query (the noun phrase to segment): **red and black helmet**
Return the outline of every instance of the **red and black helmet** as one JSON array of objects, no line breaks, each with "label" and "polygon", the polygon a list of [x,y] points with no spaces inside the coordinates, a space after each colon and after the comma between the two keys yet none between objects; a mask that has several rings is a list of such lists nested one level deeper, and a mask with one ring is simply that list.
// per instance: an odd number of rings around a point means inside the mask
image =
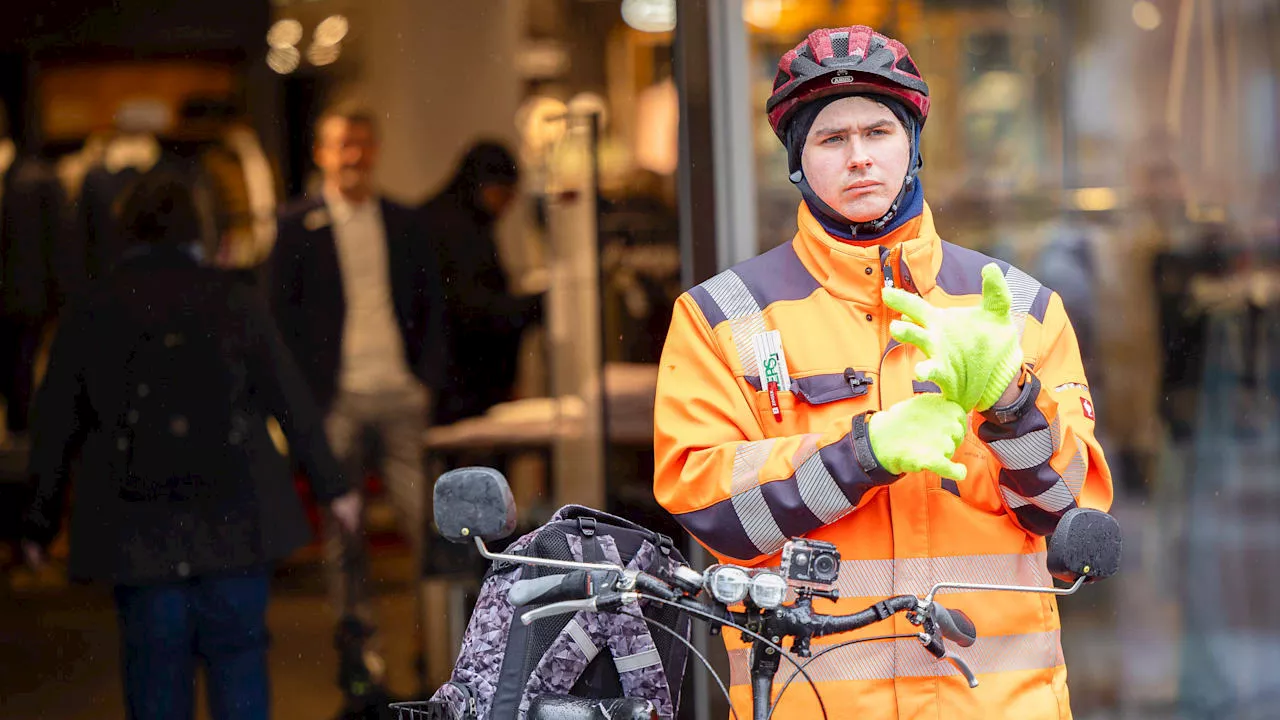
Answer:
[{"label": "red and black helmet", "polygon": [[904,45],[865,26],[858,26],[816,30],[780,59],[773,92],[766,106],[771,126],[780,139],[785,140],[786,125],[798,107],[820,97],[861,93],[876,93],[900,99],[923,127],[930,105],[928,87]]}]

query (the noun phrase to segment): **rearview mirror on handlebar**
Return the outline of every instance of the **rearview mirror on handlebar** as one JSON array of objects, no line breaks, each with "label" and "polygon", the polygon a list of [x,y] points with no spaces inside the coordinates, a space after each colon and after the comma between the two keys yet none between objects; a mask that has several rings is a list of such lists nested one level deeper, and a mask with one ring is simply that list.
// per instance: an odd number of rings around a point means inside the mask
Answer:
[{"label": "rearview mirror on handlebar", "polygon": [[1062,517],[1053,535],[1049,538],[1047,562],[1049,571],[1054,577],[1067,582],[1074,582],[1082,576],[1092,581],[1108,578],[1118,572],[1122,548],[1122,539],[1119,524],[1113,516],[1095,509],[1073,508]]},{"label": "rearview mirror on handlebar", "polygon": [[471,543],[477,537],[487,541],[499,540],[511,534],[516,527],[516,509],[515,502],[505,477],[497,470],[485,467],[465,467],[446,472],[439,477],[434,486],[434,519],[441,535],[449,541],[460,543]]}]

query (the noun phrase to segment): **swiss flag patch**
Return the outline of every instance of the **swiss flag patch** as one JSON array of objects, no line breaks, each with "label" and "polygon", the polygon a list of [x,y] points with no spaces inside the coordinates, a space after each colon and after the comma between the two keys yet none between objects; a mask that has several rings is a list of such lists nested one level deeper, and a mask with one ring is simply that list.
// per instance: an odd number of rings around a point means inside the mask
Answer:
[{"label": "swiss flag patch", "polygon": [[1083,412],[1086,417],[1091,420],[1095,420],[1096,418],[1093,405],[1088,398],[1081,397],[1080,400]]}]

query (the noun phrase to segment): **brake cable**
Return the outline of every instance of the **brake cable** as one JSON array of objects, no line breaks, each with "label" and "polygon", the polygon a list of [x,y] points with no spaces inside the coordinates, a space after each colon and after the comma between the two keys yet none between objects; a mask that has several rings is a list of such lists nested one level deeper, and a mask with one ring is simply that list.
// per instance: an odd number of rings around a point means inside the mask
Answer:
[{"label": "brake cable", "polygon": [[651,626],[660,628],[682,643],[701,661],[717,684],[722,693],[735,720],[740,720],[729,693],[722,680],[709,661],[691,642],[673,629],[662,623],[641,615],[641,619]]},{"label": "brake cable", "polygon": [[874,636],[854,639],[826,647],[797,667],[784,683],[775,700],[769,715],[765,720],[770,720],[778,707],[783,696],[798,673],[810,664],[829,652],[863,642],[881,641],[901,639],[919,639],[919,634],[899,634],[897,635],[888,635]]},{"label": "brake cable", "polygon": [[772,648],[796,667],[796,671],[806,680],[813,691],[822,713],[823,720],[829,720],[825,705],[814,681],[801,664],[794,659],[779,645],[759,634],[730,620],[726,620],[709,612],[647,594],[637,593],[637,596],[665,605],[673,607],[722,625],[734,628]]}]

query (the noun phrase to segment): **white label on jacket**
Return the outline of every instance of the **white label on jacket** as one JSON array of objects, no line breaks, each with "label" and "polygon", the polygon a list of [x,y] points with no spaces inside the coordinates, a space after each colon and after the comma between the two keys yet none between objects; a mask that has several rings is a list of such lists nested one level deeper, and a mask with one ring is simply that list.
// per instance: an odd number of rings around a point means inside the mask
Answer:
[{"label": "white label on jacket", "polygon": [[776,383],[779,391],[790,391],[791,385],[791,380],[782,348],[780,331],[774,330],[757,334],[752,338],[757,361],[757,366],[762,388],[767,388],[770,382]]}]

